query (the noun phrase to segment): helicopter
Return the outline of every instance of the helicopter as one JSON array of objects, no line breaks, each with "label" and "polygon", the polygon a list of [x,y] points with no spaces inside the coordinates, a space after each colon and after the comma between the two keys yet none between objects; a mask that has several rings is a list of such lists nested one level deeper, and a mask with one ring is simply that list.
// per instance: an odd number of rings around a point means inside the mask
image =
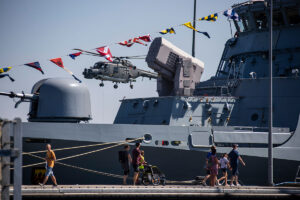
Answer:
[{"label": "helicopter", "polygon": [[[103,81],[110,81],[116,84],[113,86],[116,90],[118,87],[118,83],[129,83],[132,90],[133,88],[133,82],[136,82],[136,78],[141,77],[146,77],[150,79],[154,78],[155,80],[158,76],[158,74],[152,72],[139,69],[131,63],[128,59],[137,59],[141,56],[128,56],[124,57],[112,57],[114,58],[113,62],[100,61],[95,63],[91,68],[85,68],[83,72],[84,78],[89,79],[94,79],[101,80],[100,87],[104,87]],[[79,49],[73,49],[78,50],[87,54],[88,55],[99,56],[99,54]]]}]

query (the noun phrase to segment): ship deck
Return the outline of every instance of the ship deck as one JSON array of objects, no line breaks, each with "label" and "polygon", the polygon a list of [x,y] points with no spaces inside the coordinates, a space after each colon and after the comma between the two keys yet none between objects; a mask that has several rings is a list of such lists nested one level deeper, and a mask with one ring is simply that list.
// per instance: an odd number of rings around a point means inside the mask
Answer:
[{"label": "ship deck", "polygon": [[[56,187],[49,185],[43,187],[34,185],[22,185],[22,199],[114,199],[118,198],[127,199],[194,199],[249,199],[283,199],[300,198],[300,187],[278,187],[256,186],[225,187],[224,186],[214,187],[207,187],[196,185],[178,185],[156,186],[145,186],[137,185],[139,186],[123,185],[60,185]],[[13,189],[11,186],[10,191],[11,196],[13,193]]]}]

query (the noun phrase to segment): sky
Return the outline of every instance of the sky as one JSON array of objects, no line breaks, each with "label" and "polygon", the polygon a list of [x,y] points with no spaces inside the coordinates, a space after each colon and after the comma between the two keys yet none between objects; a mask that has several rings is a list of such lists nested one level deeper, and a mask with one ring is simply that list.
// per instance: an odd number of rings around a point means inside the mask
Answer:
[{"label": "sky", "polygon": [[[14,66],[8,73],[17,81],[13,82],[6,78],[0,79],[0,92],[21,92],[30,93],[32,87],[37,81],[47,78],[63,77],[70,78],[68,73],[48,60],[54,58],[61,57],[65,66],[73,72],[88,88],[91,96],[92,112],[92,118],[91,123],[112,123],[120,106],[120,100],[124,98],[131,98],[154,97],[158,96],[156,90],[156,80],[138,78],[134,85],[134,89],[130,89],[128,84],[120,84],[118,89],[113,89],[113,83],[105,82],[105,87],[99,87],[99,80],[84,79],[82,73],[84,69],[94,65],[97,61],[105,61],[104,58],[83,55],[73,60],[66,55],[75,52],[71,49],[78,48],[89,50],[102,46],[109,45],[113,56],[125,56],[146,55],[150,45],[146,46],[136,44],[129,48],[114,44],[134,37],[149,34],[152,38],[163,37],[178,47],[190,54],[192,50],[192,30],[182,26],[174,27],[177,34],[161,35],[158,31],[193,20],[193,0],[100,0],[53,0],[49,1],[43,0],[28,0],[24,1],[14,0],[0,0],[0,68]],[[210,39],[196,32],[195,57],[206,63],[201,81],[206,80],[215,75],[223,50],[226,41],[231,38],[230,26],[225,16],[220,13],[217,22],[197,21],[196,28],[201,31],[207,31],[211,37]],[[234,4],[244,2],[240,0],[197,0],[196,17],[199,18],[228,9]],[[29,103],[21,103],[17,109],[14,108],[15,101],[7,97],[0,96],[0,118],[9,119],[20,117],[23,121],[27,121],[27,115],[29,111]],[[22,64],[39,61],[45,73],[44,76],[38,71]],[[145,60],[131,60],[133,64],[142,69],[150,71]]]}]

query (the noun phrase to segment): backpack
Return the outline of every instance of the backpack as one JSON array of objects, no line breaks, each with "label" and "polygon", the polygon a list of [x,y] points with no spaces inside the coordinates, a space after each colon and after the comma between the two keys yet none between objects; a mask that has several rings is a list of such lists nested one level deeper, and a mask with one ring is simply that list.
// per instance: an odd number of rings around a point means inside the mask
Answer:
[{"label": "backpack", "polygon": [[125,163],[126,159],[126,152],[124,151],[119,151],[119,153],[118,151],[119,155],[118,159],[119,157],[119,162],[124,163]]},{"label": "backpack", "polygon": [[206,166],[210,169],[211,168],[213,164],[212,155],[211,155],[208,160],[208,166]]}]

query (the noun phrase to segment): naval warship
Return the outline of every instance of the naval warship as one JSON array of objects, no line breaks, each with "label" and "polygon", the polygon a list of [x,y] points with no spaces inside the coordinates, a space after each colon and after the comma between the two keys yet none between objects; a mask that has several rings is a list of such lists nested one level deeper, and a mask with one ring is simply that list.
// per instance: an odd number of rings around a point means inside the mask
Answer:
[{"label": "naval warship", "polygon": [[[268,135],[268,83],[269,79],[268,62],[268,26],[269,12],[264,1],[249,1],[231,6],[240,17],[240,21],[234,21],[237,33],[227,41],[215,75],[208,80],[199,82],[204,69],[204,63],[186,53],[163,38],[155,38],[151,44],[146,59],[148,66],[158,73],[157,86],[158,97],[148,98],[123,99],[113,124],[98,124],[86,123],[91,117],[89,90],[82,84],[70,79],[44,79],[35,84],[30,95],[20,94],[25,99],[29,99],[31,103],[28,122],[22,122],[23,134],[23,151],[28,152],[44,149],[46,143],[51,143],[54,149],[64,147],[140,139],[148,163],[159,166],[169,180],[181,181],[193,179],[196,175],[205,175],[204,164],[206,155],[212,145],[216,145],[218,154],[230,152],[232,144],[239,143],[239,151],[246,163],[245,167],[240,167],[240,180],[246,185],[267,185]],[[273,33],[273,126],[274,183],[293,181],[300,162],[300,93],[300,80],[299,76],[300,64],[300,3],[296,0],[274,0]],[[118,158],[118,152],[123,147],[121,146],[63,161],[67,164],[96,171],[122,175],[122,171]],[[54,169],[59,184],[118,184],[122,181],[112,176],[101,175],[57,164]],[[41,165],[23,168],[23,184],[31,184],[44,167]],[[80,149],[56,152],[57,159],[82,153]],[[23,154],[23,165],[39,162],[41,160]],[[90,147],[88,151],[97,149],[101,147]]]}]

